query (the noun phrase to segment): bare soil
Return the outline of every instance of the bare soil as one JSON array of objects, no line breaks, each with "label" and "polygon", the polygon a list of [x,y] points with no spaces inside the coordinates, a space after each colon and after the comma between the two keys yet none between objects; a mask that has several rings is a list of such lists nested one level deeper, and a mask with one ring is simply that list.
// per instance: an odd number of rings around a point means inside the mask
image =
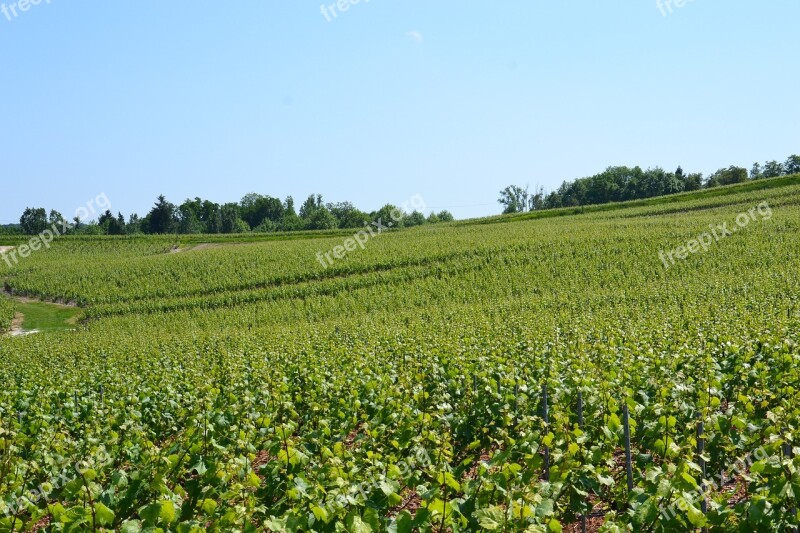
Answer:
[{"label": "bare soil", "polygon": [[251,243],[204,243],[197,245],[193,246],[187,249],[187,251],[191,251],[193,252],[226,247],[238,246]]},{"label": "bare soil", "polygon": [[24,315],[20,313],[16,313],[12,321],[11,329],[8,331],[7,335],[12,337],[23,336],[34,334],[40,332],[37,330],[31,330],[27,331],[22,329],[24,319]]},{"label": "bare soil", "polygon": [[7,284],[4,289],[5,294],[9,297],[20,303],[26,304],[37,303],[43,303],[63,308],[73,308],[78,307],[77,302],[73,301],[64,302],[63,300],[47,301],[16,294],[13,291]]},{"label": "bare soil", "polygon": [[220,247],[220,244],[212,243],[204,243],[193,247],[192,250],[196,251],[200,251],[213,248]]},{"label": "bare soil", "polygon": [[15,300],[21,303],[43,303],[63,308],[73,308],[78,306],[75,303],[51,302],[23,296],[14,296],[14,300]]},{"label": "bare soil", "polygon": [[16,331],[20,331],[24,320],[24,315],[20,313],[16,313],[12,321],[11,330],[12,335]]},{"label": "bare soil", "polygon": [[202,244],[185,246],[187,247],[174,246],[170,249],[170,253],[180,253],[190,251],[199,251],[216,248],[224,246],[228,246],[228,244],[218,243],[204,243]]},{"label": "bare soil", "polygon": [[[599,516],[587,518],[587,526],[586,530],[588,533],[597,532],[604,523],[604,518]],[[578,522],[573,524],[567,525],[564,531],[567,533],[580,533],[582,530],[582,526],[580,522]]]},{"label": "bare soil", "polygon": [[403,501],[399,504],[391,509],[388,516],[395,517],[403,511],[407,511],[414,516],[422,504],[421,498],[414,489],[405,488],[401,495]]}]

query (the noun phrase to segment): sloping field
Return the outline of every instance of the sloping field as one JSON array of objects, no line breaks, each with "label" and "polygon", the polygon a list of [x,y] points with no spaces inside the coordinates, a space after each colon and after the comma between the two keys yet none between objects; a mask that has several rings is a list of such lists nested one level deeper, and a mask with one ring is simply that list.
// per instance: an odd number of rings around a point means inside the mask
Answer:
[{"label": "sloping field", "polygon": [[13,302],[7,299],[0,296],[0,332],[3,332],[7,330],[11,327],[11,323],[14,315],[14,307]]},{"label": "sloping field", "polygon": [[[611,531],[687,531],[706,526],[716,531],[778,531],[797,524],[800,489],[795,438],[800,420],[798,329],[800,322],[800,177],[724,189],[724,194],[700,194],[539,218],[532,215],[379,234],[326,267],[317,258],[343,245],[348,235],[305,235],[302,239],[243,243],[171,254],[174,238],[62,239],[12,268],[0,263],[0,276],[15,293],[48,300],[77,301],[83,308],[83,328],[0,341],[0,518],[0,531],[29,529],[38,522],[56,530],[193,531],[557,531],[579,527],[582,514]],[[626,464],[626,433],[630,438],[630,476]]]}]

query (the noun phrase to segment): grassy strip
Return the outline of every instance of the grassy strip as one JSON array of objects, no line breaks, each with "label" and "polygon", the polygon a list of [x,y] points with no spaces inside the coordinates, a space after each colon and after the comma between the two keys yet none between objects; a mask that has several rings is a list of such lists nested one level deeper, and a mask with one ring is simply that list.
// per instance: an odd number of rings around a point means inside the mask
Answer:
[{"label": "grassy strip", "polygon": [[38,331],[57,331],[73,329],[77,323],[81,310],[77,308],[54,304],[39,302],[15,302],[15,311],[24,314],[23,329],[27,331],[37,330]]}]

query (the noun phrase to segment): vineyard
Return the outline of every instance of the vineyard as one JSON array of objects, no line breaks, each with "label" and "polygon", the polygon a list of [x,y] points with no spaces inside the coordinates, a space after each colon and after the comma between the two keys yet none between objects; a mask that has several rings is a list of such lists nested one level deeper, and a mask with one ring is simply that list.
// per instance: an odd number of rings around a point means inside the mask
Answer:
[{"label": "vineyard", "polygon": [[7,299],[0,298],[0,331],[4,331],[8,330],[11,326],[12,319],[14,315],[14,306],[12,301]]},{"label": "vineyard", "polygon": [[[191,237],[61,238],[12,267],[0,261],[0,277],[10,295],[79,305],[82,320],[71,330],[0,339],[0,531],[179,531],[457,532],[462,531],[797,531],[800,518],[800,270],[800,176],[698,194],[584,210],[556,210],[545,216],[503,217],[387,232],[324,269],[314,256],[341,244],[348,234],[307,234],[289,239],[218,239],[204,243]],[[722,223],[738,230],[666,268],[659,252],[676,249]],[[0,330],[9,329],[15,300],[0,297]],[[748,225],[736,224],[749,211]]]}]

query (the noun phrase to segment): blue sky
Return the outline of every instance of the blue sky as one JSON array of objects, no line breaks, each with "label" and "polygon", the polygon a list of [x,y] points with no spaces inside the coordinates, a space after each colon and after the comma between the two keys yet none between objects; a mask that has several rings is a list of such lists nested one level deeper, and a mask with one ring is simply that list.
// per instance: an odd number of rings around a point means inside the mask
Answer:
[{"label": "blue sky", "polygon": [[612,165],[660,166],[708,173],[733,163],[743,166],[800,152],[800,76],[796,30],[800,1],[694,0],[661,13],[654,0],[537,2],[517,0],[496,2],[364,0],[327,21],[317,0],[211,2],[203,0],[115,2],[44,0],[22,12],[13,0],[0,0],[18,14],[0,15],[0,177],[0,223],[16,222],[25,206],[53,207],[68,215],[102,192],[110,198],[114,211],[146,213],[159,193],[177,203],[195,195],[221,202],[236,201],[249,191],[302,201],[309,193],[321,193],[328,202],[350,200],[366,211],[421,195],[430,209],[449,209],[459,218],[499,213],[498,191],[510,183],[555,188],[564,180],[592,174]]}]

